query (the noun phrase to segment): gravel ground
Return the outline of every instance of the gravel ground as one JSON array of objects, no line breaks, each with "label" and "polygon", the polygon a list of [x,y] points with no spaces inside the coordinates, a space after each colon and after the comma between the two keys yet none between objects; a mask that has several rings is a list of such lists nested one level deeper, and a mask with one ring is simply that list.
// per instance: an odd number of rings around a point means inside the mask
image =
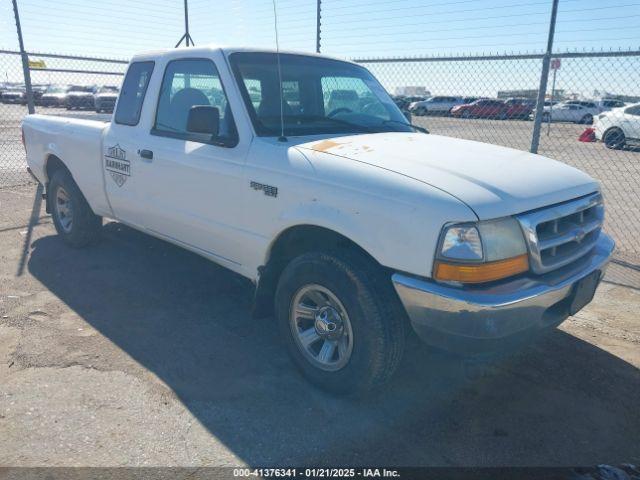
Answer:
[{"label": "gravel ground", "polygon": [[[32,188],[0,189],[0,466],[84,466],[359,465],[438,466],[577,465],[640,463],[640,324],[640,290],[605,282],[591,305],[556,331],[518,355],[497,361],[483,376],[470,376],[459,360],[412,342],[399,372],[386,391],[359,401],[334,398],[316,390],[301,378],[287,358],[272,319],[252,320],[249,313],[250,289],[243,279],[197,256],[113,222],[105,225],[103,242],[83,250],[70,250],[56,237],[50,219],[33,206],[34,193]],[[15,220],[32,217],[38,224],[31,229]]]}]

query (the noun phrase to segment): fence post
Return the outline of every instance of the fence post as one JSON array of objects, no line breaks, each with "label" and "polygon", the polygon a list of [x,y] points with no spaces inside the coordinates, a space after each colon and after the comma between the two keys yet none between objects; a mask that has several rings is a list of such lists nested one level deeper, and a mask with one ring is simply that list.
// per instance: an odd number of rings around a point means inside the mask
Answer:
[{"label": "fence post", "polygon": [[538,152],[539,143],[541,131],[541,126],[544,107],[544,100],[546,92],[551,58],[553,51],[553,44],[555,31],[557,12],[559,0],[553,0],[548,37],[547,49],[543,58],[540,82],[534,119],[534,124],[530,152],[534,154]]},{"label": "fence post", "polygon": [[316,25],[316,53],[320,53],[321,51],[321,0],[317,0]]},{"label": "fence post", "polygon": [[176,49],[182,42],[184,40],[187,47],[192,46],[196,46],[190,34],[189,29],[188,6],[188,0],[184,0],[184,12],[185,32],[178,42],[175,46]]},{"label": "fence post", "polygon": [[18,9],[17,0],[12,0],[18,39],[22,62],[23,71],[27,101],[28,111],[29,115],[35,113],[32,86],[31,82],[28,56],[25,50],[24,45]]}]

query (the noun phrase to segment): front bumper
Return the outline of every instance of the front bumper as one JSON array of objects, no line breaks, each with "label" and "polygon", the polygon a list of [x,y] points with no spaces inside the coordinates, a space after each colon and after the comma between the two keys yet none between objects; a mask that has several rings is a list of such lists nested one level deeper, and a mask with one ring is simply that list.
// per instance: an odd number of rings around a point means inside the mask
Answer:
[{"label": "front bumper", "polygon": [[569,265],[543,275],[528,275],[501,282],[494,282],[487,286],[454,286],[398,273],[391,276],[394,286],[406,310],[415,331],[426,343],[455,352],[473,355],[505,350],[531,340],[535,335],[557,326],[569,316],[576,283],[597,270],[600,282],[614,248],[614,241],[602,232],[590,253]]}]

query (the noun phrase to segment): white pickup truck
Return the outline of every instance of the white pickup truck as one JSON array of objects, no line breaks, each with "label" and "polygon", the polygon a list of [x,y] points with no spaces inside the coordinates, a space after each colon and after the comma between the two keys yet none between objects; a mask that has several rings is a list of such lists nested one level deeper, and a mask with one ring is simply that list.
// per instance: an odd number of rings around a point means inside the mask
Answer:
[{"label": "white pickup truck", "polygon": [[24,119],[23,132],[30,171],[46,187],[46,204],[59,234],[71,247],[85,246],[98,236],[104,216],[185,248],[251,279],[255,285],[255,315],[276,317],[284,343],[298,367],[314,383],[335,392],[361,392],[385,383],[400,363],[408,325],[428,344],[471,355],[500,351],[533,339],[538,333],[550,330],[591,301],[613,250],[613,241],[601,231],[605,211],[598,183],[580,171],[544,157],[497,146],[429,134],[411,126],[373,75],[360,65],[315,55],[207,47],[170,50],[139,55],[130,62],[111,122],[33,115]]}]

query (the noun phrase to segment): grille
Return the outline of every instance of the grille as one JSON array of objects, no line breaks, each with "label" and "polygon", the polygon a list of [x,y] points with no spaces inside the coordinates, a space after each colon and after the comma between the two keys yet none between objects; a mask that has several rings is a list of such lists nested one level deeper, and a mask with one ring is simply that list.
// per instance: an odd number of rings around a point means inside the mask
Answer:
[{"label": "grille", "polygon": [[576,260],[590,251],[594,246],[601,230],[604,217],[604,209],[601,194],[595,193],[590,195],[566,202],[523,214],[517,217],[524,231],[529,250],[531,267],[534,272],[541,274],[564,266]]}]

